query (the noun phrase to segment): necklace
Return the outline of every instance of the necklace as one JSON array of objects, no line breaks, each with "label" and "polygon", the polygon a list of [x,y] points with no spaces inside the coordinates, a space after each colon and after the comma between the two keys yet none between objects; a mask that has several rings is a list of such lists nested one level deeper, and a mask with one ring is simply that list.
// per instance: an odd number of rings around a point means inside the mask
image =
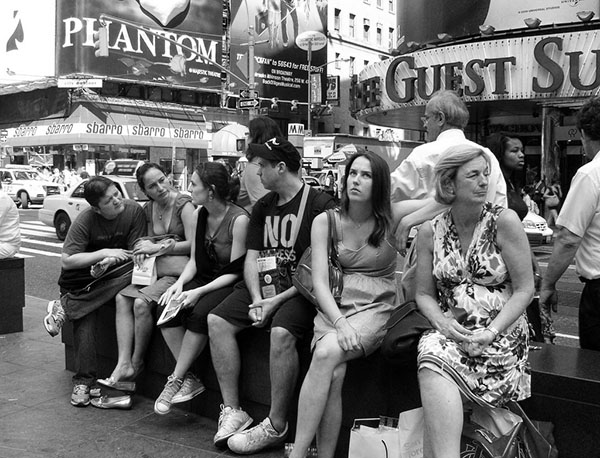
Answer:
[{"label": "necklace", "polygon": [[171,197],[169,195],[169,198],[167,204],[162,210],[163,211],[159,211],[159,207],[157,202],[156,205],[156,206],[158,217],[158,218],[161,222],[163,219],[164,214],[169,210],[171,201]]},{"label": "necklace", "polygon": [[348,217],[348,218],[352,224],[356,229],[360,229],[364,223],[370,220],[370,215],[369,217],[359,222],[357,222],[353,219],[350,217]]}]

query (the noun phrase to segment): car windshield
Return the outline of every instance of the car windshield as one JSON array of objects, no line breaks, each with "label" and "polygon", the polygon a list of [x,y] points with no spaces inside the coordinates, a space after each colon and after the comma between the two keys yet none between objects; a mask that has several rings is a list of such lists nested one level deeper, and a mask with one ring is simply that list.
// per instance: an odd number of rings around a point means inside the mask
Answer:
[{"label": "car windshield", "polygon": [[36,172],[28,171],[14,171],[15,179],[20,180],[39,180],[38,175]]},{"label": "car windshield", "polygon": [[149,200],[145,193],[139,188],[138,184],[134,181],[126,182],[121,184],[126,188],[126,191],[129,198],[138,201],[147,201]]}]

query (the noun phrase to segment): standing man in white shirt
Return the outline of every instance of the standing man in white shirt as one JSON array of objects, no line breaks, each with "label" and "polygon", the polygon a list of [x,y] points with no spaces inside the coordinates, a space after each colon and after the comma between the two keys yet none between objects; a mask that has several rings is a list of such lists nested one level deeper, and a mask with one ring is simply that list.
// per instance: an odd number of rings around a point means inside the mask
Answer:
[{"label": "standing man in white shirt", "polygon": [[0,259],[12,257],[19,251],[21,244],[19,222],[19,215],[18,210],[13,200],[3,190],[0,182]]},{"label": "standing man in white shirt", "polygon": [[574,259],[577,274],[585,285],[582,291],[579,308],[579,335],[581,348],[600,350],[600,189],[600,106],[600,97],[593,97],[584,104],[578,113],[577,126],[580,131],[584,151],[590,162],[580,167],[571,182],[570,188],[556,222],[558,233],[555,239],[553,251],[543,278],[540,293],[540,305],[545,304],[551,305],[556,312],[557,298],[556,283]]},{"label": "standing man in white shirt", "polygon": [[[468,123],[469,113],[464,101],[454,91],[440,90],[433,94],[427,104],[422,120],[427,133],[428,143],[416,147],[391,175],[392,202],[402,201],[402,205],[393,205],[395,214],[400,221],[396,234],[399,248],[406,246],[410,229],[432,218],[448,207],[434,200],[435,191],[434,168],[440,158],[449,147],[460,145],[476,146],[484,150],[488,156],[491,166],[489,173],[487,200],[497,205],[507,207],[506,185],[497,158],[487,149],[467,139],[464,134],[464,129]],[[413,248],[407,255],[402,282],[404,300],[414,300],[414,266],[416,266],[416,252]]]}]

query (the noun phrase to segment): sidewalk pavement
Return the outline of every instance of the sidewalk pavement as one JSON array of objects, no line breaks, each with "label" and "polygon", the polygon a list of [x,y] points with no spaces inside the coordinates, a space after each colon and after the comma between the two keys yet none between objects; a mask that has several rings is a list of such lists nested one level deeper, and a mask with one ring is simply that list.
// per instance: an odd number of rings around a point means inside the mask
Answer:
[{"label": "sidewalk pavement", "polygon": [[[59,337],[51,338],[41,324],[48,301],[27,296],[24,311],[24,332],[0,335],[0,458],[66,457],[85,458],[121,457],[125,458],[194,457],[209,458],[237,455],[213,447],[212,438],[216,430],[216,419],[208,419],[174,408],[168,415],[160,416],[153,412],[153,401],[136,394],[132,410],[103,410],[92,407],[76,408],[70,405],[71,381],[72,373],[64,369],[64,349]],[[283,457],[283,449],[254,455],[263,458]]]}]

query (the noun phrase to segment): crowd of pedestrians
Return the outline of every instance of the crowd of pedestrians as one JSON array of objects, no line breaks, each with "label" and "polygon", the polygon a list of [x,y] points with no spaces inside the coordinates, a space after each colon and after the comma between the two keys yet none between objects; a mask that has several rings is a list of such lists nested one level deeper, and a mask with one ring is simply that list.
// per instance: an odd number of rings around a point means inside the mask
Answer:
[{"label": "crowd of pedestrians", "polygon": [[[316,436],[319,457],[333,457],[341,424],[342,390],[347,361],[369,355],[381,345],[389,315],[401,301],[414,300],[433,327],[420,340],[417,363],[426,427],[425,456],[456,458],[459,454],[464,401],[490,409],[531,396],[527,360],[530,331],[525,312],[535,295],[534,262],[520,219],[529,209],[513,182],[513,172],[523,166],[523,146],[519,139],[497,135],[488,142],[489,149],[466,139],[463,131],[470,117],[464,102],[452,91],[437,91],[428,102],[423,119],[429,142],[416,148],[396,170],[390,171],[385,161],[369,151],[359,151],[347,160],[340,192],[340,205],[327,193],[312,189],[300,179],[301,155],[269,118],[259,117],[250,123],[249,163],[242,178],[240,198],[225,167],[217,163],[200,164],[191,177],[190,198],[174,191],[160,165],[147,163],[135,172],[141,188],[150,199],[145,208],[122,198],[108,177],[92,177],[85,186],[85,198],[91,205],[73,222],[63,246],[60,299],[50,303],[44,324],[49,333],[56,336],[67,318],[73,322],[76,372],[73,378],[72,405],[108,408],[131,408],[131,397],[102,397],[98,384],[132,392],[144,366],[144,353],[157,315],[176,302],[182,309],[159,327],[176,364],[153,408],[157,414],[168,414],[173,403],[186,402],[204,391],[203,382],[189,368],[208,345],[223,400],[213,443],[241,455],[281,445],[289,435],[288,417],[299,376],[298,340],[311,338],[312,360],[300,392],[297,427],[291,457],[304,457]],[[557,220],[558,237],[540,293],[544,337],[551,337],[551,309],[556,303],[555,284],[574,256],[578,273],[585,283],[580,316],[582,347],[599,349],[598,278],[600,185],[596,154],[600,147],[600,99],[590,99],[578,116],[585,151],[593,160],[578,171]],[[267,417],[257,422],[244,410],[240,394],[242,357],[236,335],[250,327],[269,329],[270,409]],[[108,378],[98,380],[95,352],[97,308],[116,297],[117,365]],[[316,306],[298,292],[291,281],[299,259],[311,245]],[[344,287],[340,298],[333,296],[328,279],[328,240],[330,229],[336,232]],[[144,287],[130,285],[133,268],[149,257],[157,257],[158,280]],[[405,254],[401,291],[395,280],[397,253]],[[421,226],[417,237],[406,251],[411,228]],[[563,197],[559,187],[552,185],[554,194]]]}]

